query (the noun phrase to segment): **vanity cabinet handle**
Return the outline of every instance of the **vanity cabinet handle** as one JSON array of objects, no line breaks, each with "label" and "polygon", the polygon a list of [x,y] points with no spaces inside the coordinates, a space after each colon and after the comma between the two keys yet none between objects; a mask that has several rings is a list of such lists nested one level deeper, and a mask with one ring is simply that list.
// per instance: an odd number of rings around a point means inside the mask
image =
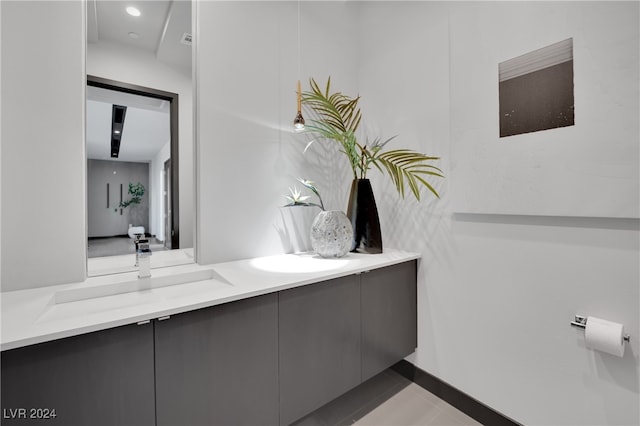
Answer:
[{"label": "vanity cabinet handle", "polygon": [[150,320],[145,320],[137,322],[137,325],[140,325],[138,326],[148,324],[150,323]]},{"label": "vanity cabinet handle", "polygon": [[160,317],[159,316],[158,321],[162,321],[170,319],[170,315],[168,315],[166,316]]}]

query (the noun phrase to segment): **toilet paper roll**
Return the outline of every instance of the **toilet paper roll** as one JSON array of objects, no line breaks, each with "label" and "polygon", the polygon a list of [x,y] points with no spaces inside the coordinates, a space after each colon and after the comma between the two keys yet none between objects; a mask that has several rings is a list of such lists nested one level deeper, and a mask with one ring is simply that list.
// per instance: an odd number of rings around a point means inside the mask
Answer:
[{"label": "toilet paper roll", "polygon": [[608,353],[620,357],[624,355],[624,326],[621,324],[594,317],[589,316],[586,321],[585,336],[586,347],[592,349]]}]

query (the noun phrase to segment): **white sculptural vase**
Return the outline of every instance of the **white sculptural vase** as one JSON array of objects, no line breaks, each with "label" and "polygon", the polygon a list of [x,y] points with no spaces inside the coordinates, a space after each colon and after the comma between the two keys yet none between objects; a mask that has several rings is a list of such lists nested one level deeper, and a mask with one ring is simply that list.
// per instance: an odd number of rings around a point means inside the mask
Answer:
[{"label": "white sculptural vase", "polygon": [[317,215],[312,224],[310,233],[312,248],[319,255],[326,258],[334,258],[341,257],[350,251],[353,237],[353,231],[351,223],[344,212],[335,210],[322,211]]}]

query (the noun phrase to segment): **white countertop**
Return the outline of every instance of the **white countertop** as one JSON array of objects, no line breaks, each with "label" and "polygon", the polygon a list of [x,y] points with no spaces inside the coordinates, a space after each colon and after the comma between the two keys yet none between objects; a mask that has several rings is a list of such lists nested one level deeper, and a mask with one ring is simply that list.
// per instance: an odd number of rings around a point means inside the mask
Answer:
[{"label": "white countertop", "polygon": [[[208,265],[189,264],[152,270],[152,281],[139,280],[136,272],[92,277],[82,282],[0,293],[2,312],[1,339],[0,350],[7,350],[62,338],[153,319],[287,289],[379,268],[420,258],[419,254],[386,248],[384,253],[375,255],[350,253],[340,259],[325,259],[313,254],[291,254],[265,257]],[[180,284],[169,284],[177,278],[199,280]]]}]

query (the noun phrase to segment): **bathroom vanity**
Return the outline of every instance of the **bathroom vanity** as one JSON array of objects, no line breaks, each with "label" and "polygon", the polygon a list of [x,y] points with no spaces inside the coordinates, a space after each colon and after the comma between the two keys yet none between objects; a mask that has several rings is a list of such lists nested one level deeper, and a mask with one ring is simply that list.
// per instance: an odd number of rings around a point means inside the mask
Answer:
[{"label": "bathroom vanity", "polygon": [[[412,353],[417,345],[416,271],[419,254],[389,250],[379,255],[349,254],[343,259],[324,259],[311,255],[283,255],[203,266],[193,265],[153,271],[157,276],[190,273],[200,281],[172,284],[169,277],[133,291],[129,288],[130,274],[90,279],[86,282],[2,294],[2,424],[101,425],[285,425],[294,422]],[[115,285],[122,292],[104,293]]]}]

